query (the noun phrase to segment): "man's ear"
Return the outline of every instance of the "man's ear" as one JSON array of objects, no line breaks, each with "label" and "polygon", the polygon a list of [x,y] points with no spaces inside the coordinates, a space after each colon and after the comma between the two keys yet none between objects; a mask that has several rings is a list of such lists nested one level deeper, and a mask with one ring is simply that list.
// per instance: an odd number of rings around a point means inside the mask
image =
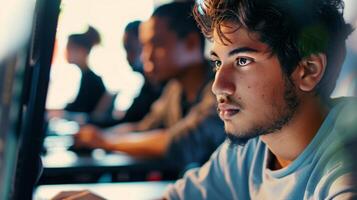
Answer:
[{"label": "man's ear", "polygon": [[308,92],[312,91],[320,81],[322,78],[324,74],[326,67],[327,62],[326,55],[323,53],[319,53],[317,54],[312,54],[301,61],[300,62],[297,67],[294,71],[292,75],[295,82],[296,87],[303,91]]}]

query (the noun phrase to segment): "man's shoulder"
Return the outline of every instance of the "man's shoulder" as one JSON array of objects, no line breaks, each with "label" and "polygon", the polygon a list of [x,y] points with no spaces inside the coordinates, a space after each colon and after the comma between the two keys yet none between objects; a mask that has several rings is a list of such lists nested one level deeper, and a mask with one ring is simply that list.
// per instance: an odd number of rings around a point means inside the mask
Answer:
[{"label": "man's shoulder", "polygon": [[[335,130],[339,132],[344,132],[342,136],[351,137],[356,137],[357,125],[357,98],[355,97],[342,97],[344,98],[333,99],[334,107],[336,107],[337,111],[337,115],[335,121]],[[342,137],[341,133],[338,134]]]},{"label": "man's shoulder", "polygon": [[[182,91],[181,86],[179,82],[175,80],[170,80],[164,87],[161,94],[158,98],[154,103],[155,104],[152,104],[157,106],[154,106],[154,110],[156,109],[157,111],[157,107],[162,108],[164,108],[166,104],[170,102],[174,104],[177,104],[179,101],[181,94]],[[161,110],[160,108],[159,110]]]},{"label": "man's shoulder", "polygon": [[357,97],[340,97],[338,98],[334,98],[330,100],[330,104],[331,104],[333,108],[335,108],[337,107],[339,111],[339,113],[350,112],[352,111],[353,112],[357,110],[353,110],[357,107]]},{"label": "man's shoulder", "polygon": [[316,195],[327,196],[336,195],[339,193],[348,193],[351,188],[356,189],[356,172],[357,166],[354,158],[357,152],[357,112],[357,98],[351,97],[342,97],[344,98],[333,99],[332,102],[333,107],[331,112],[336,112],[332,128],[329,132],[332,134],[326,138],[326,142],[322,145],[323,151],[319,159],[320,162],[317,164],[316,169],[319,168],[316,172],[319,177],[315,193]]}]

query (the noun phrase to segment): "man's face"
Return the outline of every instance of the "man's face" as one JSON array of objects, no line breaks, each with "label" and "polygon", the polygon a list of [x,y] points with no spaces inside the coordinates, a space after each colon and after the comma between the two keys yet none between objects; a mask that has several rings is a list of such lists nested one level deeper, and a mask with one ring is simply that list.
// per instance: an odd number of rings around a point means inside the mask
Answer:
[{"label": "man's face", "polygon": [[186,45],[184,39],[179,39],[174,31],[170,30],[167,23],[165,19],[154,17],[152,17],[149,21],[145,22],[140,28],[140,40],[143,46],[142,56],[142,60],[144,65],[144,70],[148,77],[153,80],[158,82],[165,81],[178,76],[182,71],[185,67],[185,60],[188,53]]},{"label": "man's face", "polygon": [[137,36],[136,37],[133,33],[127,32],[125,32],[123,38],[124,50],[125,48],[126,53],[126,57],[129,64],[133,69],[135,71],[142,72],[142,66],[140,57],[141,51],[141,45]]},{"label": "man's face", "polygon": [[66,58],[68,62],[69,63],[73,64],[77,64],[77,65],[81,63],[85,62],[88,56],[88,51],[84,48],[75,44],[69,42],[67,45],[66,50]]},{"label": "man's face", "polygon": [[213,48],[211,52],[211,58],[215,63],[217,71],[212,89],[217,98],[219,115],[224,122],[226,131],[233,142],[244,142],[248,139],[253,137],[278,131],[292,118],[299,102],[295,90],[294,86],[290,79],[284,75],[278,59],[276,55],[272,55],[267,45],[259,41],[257,35],[248,31],[242,27],[238,29],[233,23],[226,23],[222,30],[225,35],[231,42],[225,41],[226,44],[221,43],[216,31],[213,36]]}]

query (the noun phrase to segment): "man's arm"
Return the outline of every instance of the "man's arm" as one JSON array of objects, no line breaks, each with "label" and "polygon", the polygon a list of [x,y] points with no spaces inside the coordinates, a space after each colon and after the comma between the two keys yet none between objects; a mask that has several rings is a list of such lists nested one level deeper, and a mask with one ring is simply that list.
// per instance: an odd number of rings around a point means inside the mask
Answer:
[{"label": "man's arm", "polygon": [[133,156],[144,157],[162,157],[166,154],[166,150],[170,140],[170,136],[163,129],[159,129],[145,132],[127,134],[122,136],[118,141],[109,145],[107,149],[114,151],[121,151]]},{"label": "man's arm", "polygon": [[165,153],[170,140],[170,136],[163,129],[159,129],[155,130],[137,133],[132,132],[128,133],[118,134],[118,130],[112,130],[114,134],[101,133],[99,130],[92,126],[88,126],[81,129],[81,132],[75,136],[77,146],[82,146],[94,148],[100,148],[111,151],[119,151],[124,152],[133,156],[148,157],[162,157]]}]

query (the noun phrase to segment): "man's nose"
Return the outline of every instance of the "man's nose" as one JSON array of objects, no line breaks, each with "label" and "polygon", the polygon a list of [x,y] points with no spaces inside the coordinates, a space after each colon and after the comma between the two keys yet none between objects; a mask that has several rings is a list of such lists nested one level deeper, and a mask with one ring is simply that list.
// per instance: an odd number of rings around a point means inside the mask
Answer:
[{"label": "man's nose", "polygon": [[221,66],[216,73],[214,82],[212,86],[212,91],[216,96],[221,95],[229,96],[234,95],[235,91],[236,91],[236,87],[235,83],[236,83],[234,70],[233,67],[228,67],[230,66],[224,67],[226,66]]},{"label": "man's nose", "polygon": [[151,73],[154,69],[154,65],[152,61],[153,61],[152,58],[153,51],[151,47],[144,47],[141,54],[141,59],[143,63],[144,71],[146,73]]}]

